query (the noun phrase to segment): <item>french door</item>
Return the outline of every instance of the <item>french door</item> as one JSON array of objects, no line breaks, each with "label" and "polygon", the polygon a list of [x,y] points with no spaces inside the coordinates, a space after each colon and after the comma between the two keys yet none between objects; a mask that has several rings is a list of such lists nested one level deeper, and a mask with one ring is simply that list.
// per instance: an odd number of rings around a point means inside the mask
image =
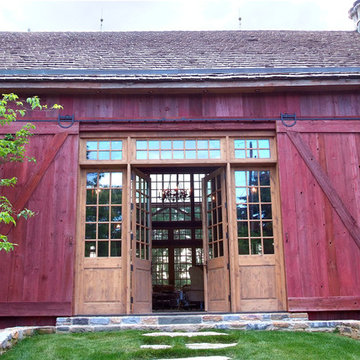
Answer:
[{"label": "french door", "polygon": [[281,242],[281,236],[278,211],[279,206],[275,186],[276,182],[275,169],[247,168],[235,168],[232,173],[233,187],[232,212],[235,220],[232,225],[233,231],[233,236],[236,240],[233,253],[234,262],[237,266],[235,271],[240,275],[235,278],[234,288],[236,292],[234,311],[280,311],[286,309],[286,298],[284,293],[285,283],[283,268],[283,262]]},{"label": "french door", "polygon": [[205,265],[205,311],[230,311],[229,261],[228,244],[228,230],[226,206],[225,170],[221,168],[206,176],[203,180],[203,231],[204,243]]},{"label": "french door", "polygon": [[131,232],[130,236],[131,244],[131,313],[150,313],[152,310],[152,291],[151,268],[151,190],[151,186],[150,177],[137,170],[133,170],[131,177],[131,188],[132,192],[131,207]]},{"label": "french door", "polygon": [[80,197],[81,211],[81,220],[78,232],[76,271],[75,304],[75,314],[79,315],[92,314],[117,314],[124,313],[126,301],[125,296],[126,278],[123,264],[124,252],[124,216],[126,212],[122,202],[126,197],[126,189],[123,185],[126,181],[126,173],[121,170],[91,170],[82,172]]}]

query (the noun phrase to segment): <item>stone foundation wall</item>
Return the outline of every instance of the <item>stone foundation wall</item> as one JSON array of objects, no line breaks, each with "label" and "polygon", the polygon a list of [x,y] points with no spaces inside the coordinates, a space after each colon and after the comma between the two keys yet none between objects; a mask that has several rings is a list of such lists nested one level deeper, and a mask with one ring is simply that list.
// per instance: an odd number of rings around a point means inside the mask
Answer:
[{"label": "stone foundation wall", "polygon": [[2,354],[13,346],[19,341],[26,337],[32,336],[35,334],[44,334],[55,333],[56,329],[55,327],[44,326],[42,327],[17,327],[0,330],[0,356]]},{"label": "stone foundation wall", "polygon": [[342,324],[337,327],[337,330],[339,330],[340,334],[346,336],[351,337],[351,338],[360,340],[360,321],[343,321]]},{"label": "stone foundation wall", "polygon": [[151,330],[164,331],[195,331],[209,329],[226,329],[284,331],[331,332],[338,331],[341,335],[349,336],[356,339],[360,339],[360,321],[355,320],[315,321],[309,321],[306,313],[260,313],[258,314],[214,314],[192,315],[173,315],[166,316],[162,315],[142,316],[102,317],[65,317],[57,319],[56,328],[56,333],[81,332],[114,331],[133,329],[151,331]]}]

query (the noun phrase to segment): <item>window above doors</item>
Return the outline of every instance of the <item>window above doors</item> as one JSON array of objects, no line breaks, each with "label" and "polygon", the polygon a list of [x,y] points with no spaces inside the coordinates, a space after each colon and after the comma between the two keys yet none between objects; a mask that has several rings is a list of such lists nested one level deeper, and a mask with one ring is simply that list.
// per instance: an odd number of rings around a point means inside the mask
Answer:
[{"label": "window above doors", "polygon": [[81,139],[80,160],[80,165],[110,165],[131,163],[140,165],[138,166],[170,163],[177,164],[181,163],[198,165],[219,164],[228,162],[235,163],[275,163],[277,158],[274,134],[270,132],[233,132],[194,133],[182,132],[170,135],[167,133],[162,137],[154,133],[148,133],[146,137],[144,135],[121,133],[118,137],[114,134],[106,134],[86,135]]},{"label": "window above doors", "polygon": [[221,143],[220,139],[165,139],[163,140],[136,140],[135,146],[136,150],[136,160],[190,160],[221,159]]},{"label": "window above doors", "polygon": [[271,159],[270,143],[270,139],[234,139],[234,157],[237,159]]},{"label": "window above doors", "polygon": [[261,163],[276,162],[276,151],[275,142],[273,137],[233,137],[230,142],[230,160],[233,162],[247,163],[251,162],[255,164],[256,163]]},{"label": "window above doors", "polygon": [[123,160],[123,140],[86,140],[86,160]]}]

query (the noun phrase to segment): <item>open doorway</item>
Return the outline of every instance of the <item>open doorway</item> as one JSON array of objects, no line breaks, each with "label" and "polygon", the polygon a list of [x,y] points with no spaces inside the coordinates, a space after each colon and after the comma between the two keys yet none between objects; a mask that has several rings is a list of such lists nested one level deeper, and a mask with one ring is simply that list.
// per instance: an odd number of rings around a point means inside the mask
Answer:
[{"label": "open doorway", "polygon": [[132,255],[132,293],[131,300],[133,313],[181,311],[230,311],[228,246],[227,242],[228,236],[226,214],[225,173],[223,168],[214,169],[210,168],[142,168],[141,171],[133,169],[133,179],[132,232],[134,240]]},{"label": "open doorway", "polygon": [[203,311],[205,302],[204,289],[204,267],[202,214],[202,180],[211,169],[185,168],[163,168],[159,169],[148,169],[151,182],[152,245],[152,311]]}]

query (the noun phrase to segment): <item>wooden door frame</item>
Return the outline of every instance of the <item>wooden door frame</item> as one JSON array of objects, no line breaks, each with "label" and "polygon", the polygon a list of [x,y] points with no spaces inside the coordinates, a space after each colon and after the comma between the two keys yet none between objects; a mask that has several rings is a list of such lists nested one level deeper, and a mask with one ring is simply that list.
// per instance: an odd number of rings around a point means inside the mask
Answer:
[{"label": "wooden door frame", "polygon": [[[84,250],[77,248],[82,246],[81,235],[84,220],[81,214],[84,201],[82,190],[82,184],[83,175],[87,170],[98,169],[102,171],[120,169],[127,179],[123,183],[124,190],[123,199],[124,223],[124,231],[122,245],[122,264],[124,271],[124,301],[126,313],[131,313],[131,225],[129,210],[131,202],[131,174],[132,170],[152,167],[157,168],[178,167],[186,166],[196,168],[200,165],[204,168],[224,168],[226,176],[225,187],[225,194],[227,198],[228,254],[228,261],[230,266],[229,275],[230,282],[229,286],[231,298],[230,309],[233,312],[237,311],[237,297],[240,291],[236,287],[236,280],[239,276],[239,269],[237,255],[237,234],[234,229],[235,219],[231,208],[233,200],[232,193],[234,189],[233,172],[235,168],[245,169],[251,167],[271,168],[275,170],[276,185],[273,200],[280,207],[280,199],[276,150],[276,134],[272,131],[226,131],[216,132],[212,131],[198,132],[181,131],[176,133],[147,131],[137,132],[127,132],[119,134],[104,132],[95,134],[85,133],[81,135],[80,148],[77,202],[78,210],[76,253],[74,292],[74,313],[78,311],[77,300],[79,291],[77,287],[79,272],[78,256]],[[210,138],[221,139],[221,158],[202,161],[194,160],[172,160],[165,162],[160,160],[142,161],[134,159],[135,140],[144,138],[155,139],[184,139],[189,138],[193,139]],[[123,158],[120,162],[108,161],[90,161],[83,157],[87,139],[105,139],[116,140],[121,139],[124,143],[124,151]],[[271,158],[267,159],[235,159],[233,141],[238,138],[270,138]],[[283,279],[281,288],[283,303],[286,304],[286,294],[281,219],[280,211],[277,209],[277,218],[278,224],[277,229],[279,242],[278,261],[283,271],[278,275]],[[205,291],[207,286],[205,281]]]}]

